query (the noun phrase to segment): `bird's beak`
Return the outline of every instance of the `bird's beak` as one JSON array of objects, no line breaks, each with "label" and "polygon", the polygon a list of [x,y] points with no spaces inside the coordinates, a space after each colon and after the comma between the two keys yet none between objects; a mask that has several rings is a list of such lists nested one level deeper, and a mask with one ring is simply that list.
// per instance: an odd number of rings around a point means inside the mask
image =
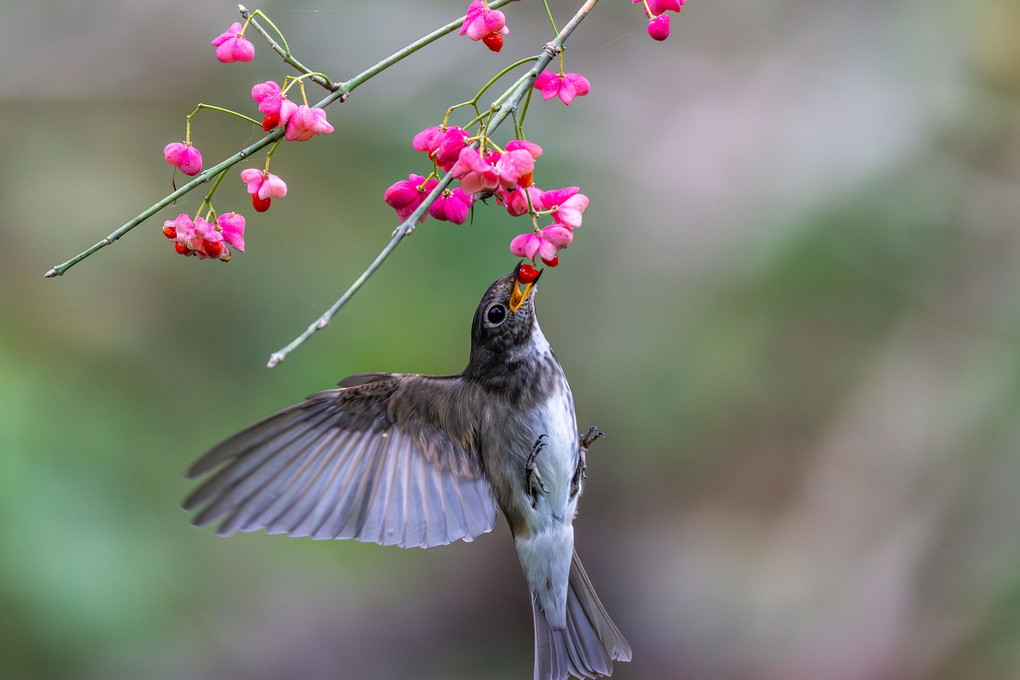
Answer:
[{"label": "bird's beak", "polygon": [[524,265],[522,269],[522,263],[518,263],[517,267],[515,268],[513,285],[509,305],[512,312],[516,312],[533,289],[543,270],[536,270],[529,265]]}]

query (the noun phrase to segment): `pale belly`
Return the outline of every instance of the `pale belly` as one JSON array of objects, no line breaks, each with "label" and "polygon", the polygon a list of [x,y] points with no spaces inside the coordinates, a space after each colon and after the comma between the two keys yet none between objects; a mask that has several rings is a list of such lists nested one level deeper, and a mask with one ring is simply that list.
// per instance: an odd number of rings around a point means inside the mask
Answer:
[{"label": "pale belly", "polygon": [[538,596],[541,607],[552,628],[563,628],[566,623],[565,613],[569,569],[573,552],[573,521],[580,493],[571,495],[572,482],[578,463],[578,442],[573,410],[569,399],[551,400],[539,411],[530,426],[533,432],[544,433],[545,445],[534,459],[546,491],[532,485],[533,496],[529,497],[523,519],[528,530],[517,533],[515,544],[519,558],[532,591]]},{"label": "pale belly", "polygon": [[572,401],[568,392],[566,398],[548,400],[541,408],[534,411],[534,417],[527,426],[535,435],[544,434],[544,445],[534,460],[547,493],[539,489],[535,490],[533,512],[528,515],[529,528],[533,531],[539,531],[554,524],[571,523],[575,513],[579,494],[570,497],[571,486],[578,462],[578,437]]}]

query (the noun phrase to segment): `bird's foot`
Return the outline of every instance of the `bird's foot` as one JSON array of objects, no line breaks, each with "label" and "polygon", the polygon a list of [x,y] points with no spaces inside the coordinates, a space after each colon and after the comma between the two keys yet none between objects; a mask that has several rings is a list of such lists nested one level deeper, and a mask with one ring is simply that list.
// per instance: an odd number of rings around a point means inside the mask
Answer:
[{"label": "bird's foot", "polygon": [[579,437],[580,448],[585,450],[591,446],[591,444],[599,438],[606,435],[597,428],[597,426],[592,425],[587,432]]},{"label": "bird's foot", "polygon": [[531,498],[531,503],[533,508],[537,504],[539,488],[543,493],[550,493],[542,479],[535,461],[538,455],[545,445],[544,439],[547,435],[543,434],[538,437],[526,462],[526,485],[528,493]]},{"label": "bird's foot", "polygon": [[604,433],[598,430],[597,426],[591,426],[587,432],[579,437],[578,462],[571,484],[571,498],[581,492],[582,479],[587,479],[586,468],[586,453],[591,444],[599,438],[604,436]]}]

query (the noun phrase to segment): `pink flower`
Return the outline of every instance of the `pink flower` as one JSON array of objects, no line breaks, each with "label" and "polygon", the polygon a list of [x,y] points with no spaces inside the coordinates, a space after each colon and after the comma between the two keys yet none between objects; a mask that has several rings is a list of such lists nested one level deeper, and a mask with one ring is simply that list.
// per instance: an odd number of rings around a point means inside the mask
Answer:
[{"label": "pink flower", "polygon": [[507,35],[509,31],[505,24],[505,16],[500,10],[490,10],[486,8],[486,3],[481,0],[473,0],[470,4],[460,31],[460,35],[465,35],[472,40],[476,41],[481,40],[493,32],[503,35]]},{"label": "pink flower", "polygon": [[183,255],[194,255],[200,259],[215,258],[225,261],[232,259],[228,244],[235,247],[242,252],[244,248],[243,235],[245,224],[243,216],[233,213],[226,213],[218,217],[214,225],[205,219],[197,216],[192,220],[188,214],[180,214],[175,221],[165,221],[163,231],[166,236],[176,241],[175,246],[177,252]]},{"label": "pink flower", "polygon": [[264,118],[263,123],[263,130],[267,132],[279,126],[288,124],[291,118],[298,108],[298,105],[289,100],[284,97],[281,102],[279,113],[267,113]]},{"label": "pink flower", "polygon": [[418,151],[426,153],[433,162],[447,169],[455,163],[469,136],[468,132],[457,126],[446,128],[439,126],[433,126],[419,132],[412,140],[412,148]]},{"label": "pink flower", "polygon": [[253,168],[243,170],[240,174],[242,180],[247,186],[248,194],[257,195],[262,200],[269,198],[282,198],[286,196],[287,187],[284,181],[277,175]]},{"label": "pink flower", "polygon": [[169,230],[173,230],[175,239],[179,242],[184,242],[197,236],[193,222],[188,214],[180,214],[174,221],[164,221],[164,232],[169,236]]},{"label": "pink flower", "polygon": [[531,175],[534,169],[534,158],[528,150],[519,148],[505,153],[496,161],[494,168],[499,178],[499,183],[505,190],[510,191],[516,189],[519,182],[525,185],[530,184]]},{"label": "pink flower", "polygon": [[534,87],[542,93],[543,100],[548,100],[557,95],[565,105],[569,105],[576,96],[583,96],[590,92],[590,83],[584,76],[574,73],[559,75],[544,70],[536,79]]},{"label": "pink flower", "polygon": [[267,81],[253,86],[251,95],[258,105],[260,112],[264,113],[263,130],[268,131],[280,125],[286,125],[298,108],[296,104],[287,99],[282,93],[280,86],[275,81]]},{"label": "pink flower", "polygon": [[515,139],[508,142],[505,147],[506,152],[522,149],[527,151],[535,160],[542,155],[543,151],[540,145],[526,140]]},{"label": "pink flower", "polygon": [[670,27],[670,17],[666,14],[661,14],[650,19],[647,28],[648,34],[654,39],[658,41],[662,41],[668,38]]},{"label": "pink flower", "polygon": [[284,99],[280,85],[273,81],[264,81],[266,82],[256,84],[251,91],[251,95],[254,101],[258,104],[259,110],[263,113],[278,113],[283,99]]},{"label": "pink flower", "polygon": [[466,140],[470,137],[469,133],[458,126],[454,126],[446,129],[442,139],[435,151],[434,161],[443,168],[448,171],[457,161],[461,152],[468,144]]},{"label": "pink flower", "polygon": [[[668,11],[680,12],[682,7],[686,0],[647,0],[647,7],[651,17],[659,16]],[[646,1],[644,0],[632,0],[632,4]]]},{"label": "pink flower", "polygon": [[511,240],[510,249],[515,256],[528,258],[534,261],[537,255],[549,266],[554,266],[558,263],[557,252],[570,244],[573,237],[572,231],[563,225],[553,224],[541,229],[538,233],[532,232],[520,235]]},{"label": "pink flower", "polygon": [[248,193],[252,195],[252,202],[254,209],[258,212],[264,212],[270,208],[272,198],[283,198],[287,192],[287,186],[281,178],[271,173],[253,168],[242,170],[240,176],[247,187]]},{"label": "pink flower", "polygon": [[244,37],[241,23],[235,22],[227,30],[210,43],[217,47],[216,52],[217,59],[225,64],[237,61],[246,62],[251,61],[254,56],[254,45]]},{"label": "pink flower", "polygon": [[553,209],[551,216],[556,222],[572,229],[581,226],[582,220],[581,215],[588,206],[590,200],[583,194],[578,193],[579,187],[568,187],[563,189],[543,192],[540,199],[542,207],[546,210]]},{"label": "pink flower", "polygon": [[[384,193],[384,201],[396,210],[398,218],[402,221],[406,220],[420,205],[424,199],[439,182],[434,178],[425,183],[425,177],[411,173],[408,179],[399,181],[390,186]],[[422,216],[420,221],[424,221],[425,215]]]},{"label": "pink flower", "polygon": [[426,153],[431,159],[435,153],[443,139],[445,134],[445,130],[438,126],[433,126],[425,129],[415,135],[412,140],[412,147],[414,150]]},{"label": "pink flower", "polygon": [[325,110],[318,108],[312,108],[302,104],[295,110],[288,123],[285,138],[290,141],[304,141],[311,138],[314,134],[334,132],[334,128],[327,122]]},{"label": "pink flower", "polygon": [[195,216],[194,227],[198,237],[187,241],[187,246],[200,259],[212,258],[229,259],[229,250],[223,243],[224,238],[221,232],[212,224],[203,218]]},{"label": "pink flower", "polygon": [[543,192],[537,187],[533,186],[525,187],[519,185],[516,189],[505,194],[502,198],[502,202],[506,205],[508,213],[512,216],[519,216],[529,213],[529,207],[528,198],[530,197],[531,205],[537,212],[543,209],[541,198]]},{"label": "pink flower", "polygon": [[438,220],[449,221],[455,224],[463,224],[467,218],[474,199],[460,188],[455,188],[451,190],[446,190],[429,208],[428,213]]},{"label": "pink flower", "polygon": [[215,228],[215,225],[200,217],[196,217],[194,221],[194,227],[198,237],[211,242],[218,242],[223,241],[223,234]]},{"label": "pink flower", "polygon": [[175,142],[167,145],[164,149],[164,157],[167,162],[177,167],[186,175],[193,176],[201,172],[202,166],[202,158],[200,152],[194,147],[187,143]]},{"label": "pink flower", "polygon": [[670,18],[665,12],[669,11],[680,12],[685,0],[633,0],[634,3],[645,2],[645,12],[650,20],[647,27],[650,37],[658,41],[662,41],[668,38],[670,27]]},{"label": "pink flower", "polygon": [[243,238],[245,227],[245,219],[242,215],[231,212],[232,213],[221,214],[217,216],[216,224],[221,231],[223,240],[231,246],[242,252],[244,251],[244,243]]},{"label": "pink flower", "polygon": [[494,167],[487,161],[482,158],[477,149],[466,145],[461,151],[456,162],[449,171],[453,176],[460,179],[460,187],[469,194],[494,191],[500,184],[500,179]]},{"label": "pink flower", "polygon": [[543,151],[539,145],[528,141],[515,139],[507,143],[504,154],[492,153],[488,160],[493,163],[500,178],[500,184],[507,191],[513,191],[520,184],[526,187],[532,185],[532,174],[534,167],[534,160],[541,156]]}]

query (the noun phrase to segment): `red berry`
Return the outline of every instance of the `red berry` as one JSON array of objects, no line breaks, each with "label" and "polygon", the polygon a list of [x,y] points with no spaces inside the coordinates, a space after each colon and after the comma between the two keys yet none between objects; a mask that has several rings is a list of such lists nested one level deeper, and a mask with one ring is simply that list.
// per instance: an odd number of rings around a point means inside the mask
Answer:
[{"label": "red berry", "polygon": [[533,185],[533,172],[529,172],[518,179],[518,186],[526,188]]},{"label": "red berry", "polygon": [[269,131],[277,127],[280,123],[280,113],[274,113],[272,114],[267,114],[264,118],[262,126],[264,131]]},{"label": "red berry", "polygon": [[215,258],[219,256],[222,251],[222,244],[219,242],[212,242],[202,239],[199,244],[203,252],[211,258]]},{"label": "red berry", "polygon": [[268,210],[270,206],[271,202],[271,197],[268,197],[263,200],[259,198],[257,193],[252,195],[252,201],[254,209],[258,212],[264,212]]},{"label": "red berry", "polygon": [[163,230],[164,235],[170,240],[176,239],[176,227],[169,225],[164,225]]},{"label": "red berry", "polygon": [[482,42],[492,51],[498,53],[501,49],[503,45],[503,38],[501,34],[495,31],[493,31],[482,38]]},{"label": "red berry", "polygon": [[539,276],[540,272],[532,266],[528,264],[522,264],[519,269],[517,275],[517,281],[520,283],[526,284],[534,282]]},{"label": "red berry", "polygon": [[544,258],[541,258],[546,265],[550,267],[556,267],[558,264],[558,256],[554,256],[551,261]]},{"label": "red berry", "polygon": [[187,245],[183,243],[178,241],[175,245],[176,252],[182,255],[188,255],[190,251]]}]

